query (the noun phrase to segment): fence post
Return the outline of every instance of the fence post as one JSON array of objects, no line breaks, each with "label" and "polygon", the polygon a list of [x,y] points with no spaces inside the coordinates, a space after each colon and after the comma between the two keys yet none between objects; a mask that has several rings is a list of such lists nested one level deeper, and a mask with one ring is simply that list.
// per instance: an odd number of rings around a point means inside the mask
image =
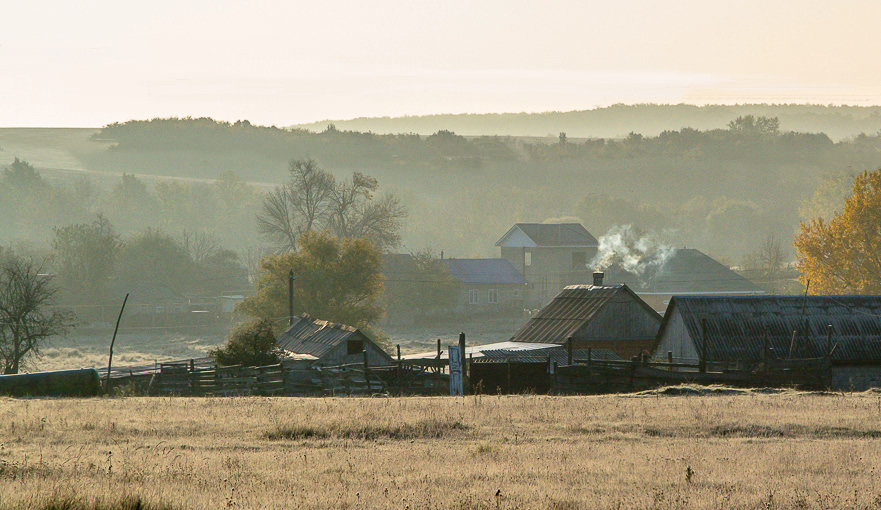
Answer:
[{"label": "fence post", "polygon": [[398,392],[401,393],[401,374],[402,368],[401,353],[400,344],[396,344],[397,356],[396,380],[396,383],[398,388]]},{"label": "fence post", "polygon": [[466,389],[469,385],[468,373],[467,360],[465,350],[465,343],[466,337],[464,332],[460,332],[459,338],[459,342],[461,361],[462,368],[463,390],[463,395],[467,393]]},{"label": "fence post", "polygon": [[673,355],[672,351],[667,351],[667,360],[669,365],[668,369],[670,370],[668,371],[673,371]]},{"label": "fence post", "polygon": [[701,320],[702,332],[701,350],[699,358],[699,373],[706,373],[707,363],[707,321],[705,318]]},{"label": "fence post", "polygon": [[364,374],[365,380],[367,387],[367,392],[369,396],[371,393],[371,384],[370,380],[369,371],[368,353],[365,348],[362,352],[363,354]]},{"label": "fence post", "polygon": [[567,340],[567,364],[571,366],[573,362],[573,340],[571,336]]},{"label": "fence post", "polygon": [[441,339],[437,338],[437,365],[435,368],[437,373],[440,374],[442,371],[441,362],[440,364],[442,350],[441,347]]},{"label": "fence post", "polygon": [[[587,365],[588,369],[590,369],[592,364],[592,349],[590,346],[587,351]],[[571,350],[570,352],[570,365],[571,363]]]}]

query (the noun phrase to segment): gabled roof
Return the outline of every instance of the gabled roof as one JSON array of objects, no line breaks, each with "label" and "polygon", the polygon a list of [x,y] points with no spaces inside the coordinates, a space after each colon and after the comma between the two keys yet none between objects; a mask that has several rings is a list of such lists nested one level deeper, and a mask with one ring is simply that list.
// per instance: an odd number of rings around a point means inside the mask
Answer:
[{"label": "gabled roof", "polygon": [[652,264],[650,260],[646,260],[646,269],[642,275],[611,268],[606,269],[607,282],[625,283],[637,292],[644,293],[680,294],[699,293],[733,293],[764,294],[763,290],[753,283],[697,249],[676,249],[662,264]]},{"label": "gabled roof", "polygon": [[660,316],[647,304],[625,285],[606,285],[602,286],[582,285],[572,285],[564,288],[555,298],[524,325],[511,339],[515,342],[532,342],[561,344],[587,326],[594,317],[608,304],[614,301],[635,301],[660,322]]},{"label": "gabled roof", "polygon": [[[521,234],[531,241],[530,246],[549,247],[598,247],[598,240],[588,232],[583,225],[576,223],[547,224],[543,223],[517,223],[494,244],[501,247],[509,240]],[[524,243],[517,243],[518,247]]]},{"label": "gabled roof", "polygon": [[673,296],[658,334],[658,341],[662,340],[675,313],[680,313],[688,333],[700,353],[702,347],[703,321],[706,321],[707,359],[711,361],[760,360],[765,345],[779,357],[790,357],[799,358],[822,357],[829,351],[828,325],[832,324],[833,361],[852,361],[881,360],[881,296],[753,296]]},{"label": "gabled roof", "polygon": [[370,340],[361,331],[353,327],[313,318],[306,314],[294,318],[293,324],[277,338],[277,344],[283,349],[298,355],[310,355],[320,359],[342,343],[350,339],[357,339]]},{"label": "gabled roof", "polygon": [[521,273],[506,259],[495,259],[446,259],[445,263],[451,275],[466,284],[487,284],[510,285],[527,283]]}]

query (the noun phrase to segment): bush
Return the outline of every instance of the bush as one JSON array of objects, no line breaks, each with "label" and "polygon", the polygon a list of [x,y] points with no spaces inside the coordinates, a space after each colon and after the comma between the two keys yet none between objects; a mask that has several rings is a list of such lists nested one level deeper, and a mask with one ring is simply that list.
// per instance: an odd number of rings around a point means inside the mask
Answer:
[{"label": "bush", "polygon": [[280,350],[277,344],[271,320],[265,319],[259,319],[241,324],[232,332],[226,345],[220,349],[212,350],[210,354],[218,364],[223,365],[263,366],[278,363],[280,359]]}]

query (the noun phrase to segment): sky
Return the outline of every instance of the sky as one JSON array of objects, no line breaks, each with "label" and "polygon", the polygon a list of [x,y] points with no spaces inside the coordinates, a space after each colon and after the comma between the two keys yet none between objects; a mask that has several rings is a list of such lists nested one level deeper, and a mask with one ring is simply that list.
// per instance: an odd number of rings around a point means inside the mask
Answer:
[{"label": "sky", "polygon": [[112,122],[170,116],[202,116],[280,126],[330,119],[446,113],[527,112],[581,110],[618,103],[732,103],[755,102],[881,105],[881,63],[877,25],[881,17],[881,2],[874,0],[810,0],[520,1],[516,0],[298,1],[153,0],[149,2],[0,0],[4,21],[0,39],[0,127],[98,127]]}]

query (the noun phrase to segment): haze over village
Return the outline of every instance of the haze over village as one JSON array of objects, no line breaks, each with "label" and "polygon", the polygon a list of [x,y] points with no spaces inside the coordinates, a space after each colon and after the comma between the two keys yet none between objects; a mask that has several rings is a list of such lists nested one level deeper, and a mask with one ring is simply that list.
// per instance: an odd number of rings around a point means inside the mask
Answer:
[{"label": "haze over village", "polygon": [[881,6],[870,1],[671,2],[326,2],[156,2],[138,5],[100,0],[81,5],[55,1],[8,4],[0,54],[0,241],[0,508],[134,509],[163,508],[875,508],[881,497],[875,478],[881,459],[881,84],[876,38]]}]

